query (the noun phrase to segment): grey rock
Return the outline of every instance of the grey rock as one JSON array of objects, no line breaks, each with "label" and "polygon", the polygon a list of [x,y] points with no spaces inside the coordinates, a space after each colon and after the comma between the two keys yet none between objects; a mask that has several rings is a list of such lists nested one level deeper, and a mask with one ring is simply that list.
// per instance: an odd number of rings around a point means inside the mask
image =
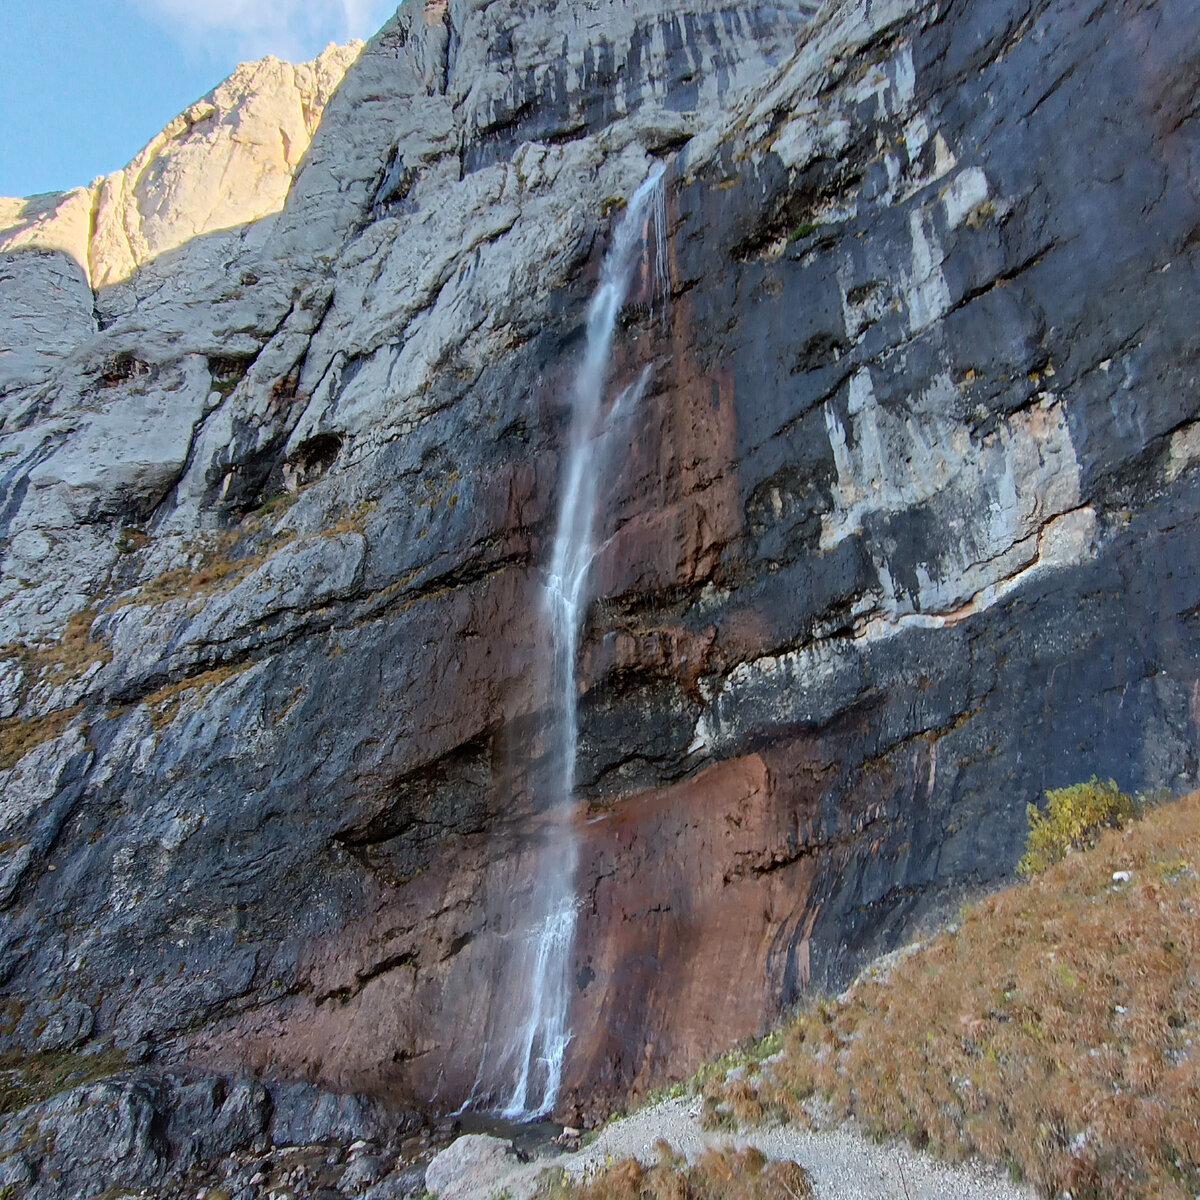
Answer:
[{"label": "grey rock", "polygon": [[10,1187],[19,1195],[25,1195],[36,1179],[36,1171],[24,1153],[18,1150],[0,1158],[0,1187]]},{"label": "grey rock", "polygon": [[370,1187],[363,1195],[364,1200],[408,1200],[412,1197],[423,1197],[426,1192],[426,1169],[423,1165],[415,1164],[391,1175]]},{"label": "grey rock", "polygon": [[341,1176],[337,1185],[339,1190],[346,1195],[356,1195],[365,1191],[389,1173],[393,1161],[380,1156],[366,1154],[353,1158]]},{"label": "grey rock", "polygon": [[[255,1187],[255,1178],[276,1165],[263,1138],[269,1119],[272,1101],[264,1085],[247,1079],[232,1081],[211,1075],[183,1078],[142,1070],[101,1082],[79,1086],[0,1120],[0,1186],[10,1182],[33,1200],[97,1196],[112,1188],[153,1189],[164,1196],[195,1195],[198,1179],[232,1192]],[[389,1160],[360,1155],[356,1190],[364,1191],[370,1179],[380,1179],[388,1173]],[[345,1133],[345,1117],[340,1126],[327,1121],[315,1131],[326,1141],[332,1129]],[[319,1094],[312,1105],[327,1114],[338,1109],[338,1096],[322,1107]],[[301,1141],[302,1160],[291,1160],[285,1152],[279,1163],[309,1160],[309,1143]],[[335,1166],[330,1173],[336,1179],[342,1172]],[[312,1146],[318,1158],[324,1146]]]},{"label": "grey rock", "polygon": [[34,848],[30,843],[24,843],[11,848],[0,858],[0,906],[7,905],[15,893],[34,858]]},{"label": "grey rock", "polygon": [[0,323],[6,330],[5,351],[0,357],[0,395],[39,384],[49,379],[76,346],[96,335],[97,323],[87,266],[87,245],[90,234],[92,197],[90,189],[79,188],[70,192],[13,200],[0,197]]},{"label": "grey rock", "polygon": [[181,1085],[173,1089],[168,1117],[172,1140],[172,1154],[176,1170],[186,1170],[189,1166],[208,1164],[250,1146],[267,1127],[271,1101],[266,1088],[256,1081],[240,1080],[231,1086],[219,1078],[208,1078],[195,1083]]},{"label": "grey rock", "polygon": [[59,1005],[52,1011],[36,1041],[37,1050],[44,1052],[55,1052],[75,1048],[88,1039],[94,1028],[94,1013],[86,1004],[68,1000]]},{"label": "grey rock", "polygon": [[23,1194],[31,1200],[61,1200],[98,1196],[111,1186],[137,1188],[153,1186],[162,1176],[167,1150],[157,1126],[154,1090],[138,1082],[103,1082],[70,1091],[7,1119],[0,1128],[0,1162],[20,1150],[26,1163],[37,1162],[36,1179]]},{"label": "grey rock", "polygon": [[482,1134],[471,1134],[460,1137],[433,1159],[426,1170],[425,1185],[429,1192],[440,1200],[470,1200],[486,1191],[487,1185],[495,1180],[512,1151],[508,1141]]},{"label": "grey rock", "polygon": [[295,1083],[275,1086],[272,1090],[273,1110],[269,1130],[270,1137],[275,1146],[300,1145],[314,1143],[334,1143],[346,1146],[359,1140],[385,1145],[403,1129],[404,1122],[394,1113],[362,1097],[325,1093],[310,1085]]}]

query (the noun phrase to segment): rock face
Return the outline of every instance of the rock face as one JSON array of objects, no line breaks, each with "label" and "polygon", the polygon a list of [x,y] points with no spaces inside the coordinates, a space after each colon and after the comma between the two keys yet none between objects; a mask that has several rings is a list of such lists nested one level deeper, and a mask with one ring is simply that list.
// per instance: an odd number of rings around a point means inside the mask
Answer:
[{"label": "rock face", "polygon": [[248,1200],[285,1186],[295,1198],[368,1195],[369,1200],[395,1200],[424,1195],[424,1168],[398,1168],[395,1146],[404,1129],[392,1113],[347,1097],[333,1104],[327,1095],[314,1102],[313,1089],[301,1086],[276,1090],[273,1100],[261,1084],[244,1080],[232,1083],[213,1077],[182,1078],[135,1069],[116,1078],[72,1088],[15,1114],[0,1127],[0,1187],[31,1200],[73,1200],[81,1196],[134,1193],[169,1200],[186,1200],[215,1191],[238,1200]]},{"label": "rock face", "polygon": [[490,1184],[500,1177],[506,1159],[510,1153],[510,1145],[499,1138],[479,1134],[463,1136],[435,1157],[427,1170],[425,1183],[430,1192],[441,1200],[468,1200],[487,1191]]},{"label": "rock face", "polygon": [[331,45],[312,62],[295,66],[271,58],[240,66],[230,78],[171,122],[127,167],[85,188],[23,200],[0,199],[0,319],[8,334],[0,363],[0,394],[20,384],[43,381],[67,352],[91,338],[103,317],[92,291],[127,279],[135,270],[197,238],[227,230],[235,240],[240,227],[280,210],[327,102],[362,47],[358,42],[342,47]]},{"label": "rock face", "polygon": [[[665,321],[641,299],[626,310],[613,381],[651,365],[652,381],[609,478],[580,671],[580,915],[567,1107],[585,1111],[657,1083],[765,1024],[806,988],[833,985],[924,917],[1009,874],[1022,847],[1026,802],[1095,771],[1135,790],[1195,781],[1199,724],[1197,291],[1200,13],[1189,0],[843,0],[823,10],[714,1],[408,3],[346,71],[277,215],[192,239],[92,295],[84,272],[12,322],[0,401],[3,513],[0,830],[8,1046],[29,1050],[52,1022],[63,1038],[151,1048],[156,1058],[453,1110],[472,1092],[483,1039],[502,1021],[492,989],[512,901],[533,883],[548,662],[540,602],[571,379],[612,206],[666,158],[671,299]],[[1,270],[63,269],[64,252],[12,248]]]},{"label": "rock face", "polygon": [[311,62],[296,66],[270,58],[244,65],[214,91],[176,118],[123,170],[105,178],[95,190],[93,228],[86,261],[94,289],[120,281],[151,260],[195,238],[257,220],[281,208],[325,106],[360,51],[361,42],[340,47],[332,45]]}]

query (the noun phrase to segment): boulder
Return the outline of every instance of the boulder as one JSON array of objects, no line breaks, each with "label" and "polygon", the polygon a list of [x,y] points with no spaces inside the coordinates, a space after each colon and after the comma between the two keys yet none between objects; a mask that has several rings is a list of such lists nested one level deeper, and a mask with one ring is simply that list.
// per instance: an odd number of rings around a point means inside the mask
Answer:
[{"label": "boulder", "polygon": [[494,1187],[512,1153],[511,1145],[500,1138],[479,1134],[461,1136],[433,1159],[426,1170],[425,1187],[438,1200],[471,1200],[488,1194],[489,1185]]}]

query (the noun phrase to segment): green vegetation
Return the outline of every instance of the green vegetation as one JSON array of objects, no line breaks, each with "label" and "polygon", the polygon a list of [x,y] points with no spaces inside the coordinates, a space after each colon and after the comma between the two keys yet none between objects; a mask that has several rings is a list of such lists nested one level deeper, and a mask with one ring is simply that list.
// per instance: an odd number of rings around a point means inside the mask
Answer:
[{"label": "green vegetation", "polygon": [[271,497],[265,501],[255,510],[252,516],[260,519],[275,515],[281,515],[294,505],[300,496],[298,492],[285,491]]},{"label": "green vegetation", "polygon": [[794,228],[788,236],[788,244],[794,243],[809,236],[819,228],[818,224],[810,221],[806,221]]},{"label": "green vegetation", "polygon": [[1128,818],[1133,804],[1114,787],[1094,781],[1067,790],[1047,810],[1069,845],[1095,841],[1092,847],[1066,856],[1026,882],[964,908],[959,924],[898,962],[887,976],[866,975],[841,997],[819,1001],[784,1028],[782,1054],[737,1079],[705,1085],[706,1104],[728,1124],[752,1124],[778,1111],[806,1126],[811,1098],[823,1097],[835,1118],[855,1118],[876,1136],[899,1134],[951,1161],[978,1154],[1004,1165],[1051,1196],[1069,1191],[1076,1200],[1184,1200],[1200,1193],[1200,990],[1195,986],[1200,960],[1200,793],[1155,808],[1123,830],[1103,827]]},{"label": "green vegetation", "polygon": [[813,1193],[808,1173],[795,1162],[768,1162],[760,1152],[752,1148],[742,1151],[709,1149],[691,1168],[661,1139],[655,1146],[659,1162],[648,1169],[631,1158],[609,1165],[576,1184],[558,1170],[545,1173],[539,1184],[537,1200],[809,1200]]},{"label": "green vegetation", "polygon": [[[764,1060],[780,1052],[783,1042],[783,1031],[775,1030],[760,1038],[746,1040],[717,1058],[702,1064],[692,1077],[651,1091],[638,1099],[637,1107],[648,1107],[666,1101],[696,1095],[703,1096],[708,1088],[715,1084],[723,1084],[730,1072],[742,1068],[757,1073]],[[715,1128],[727,1127],[727,1121],[718,1118],[710,1127]],[[592,1130],[584,1138],[594,1137],[597,1131]]]},{"label": "green vegetation", "polygon": [[121,529],[117,537],[117,545],[118,553],[124,556],[136,553],[145,547],[149,541],[148,535],[141,531],[127,527]]},{"label": "green vegetation", "polygon": [[209,367],[212,388],[225,398],[233,392],[245,376],[251,364],[251,359],[231,357],[216,357],[209,360]]},{"label": "green vegetation", "polygon": [[0,1055],[0,1118],[77,1086],[115,1075],[127,1067],[127,1058],[119,1051],[111,1049],[100,1053],[82,1054],[67,1052]]},{"label": "green vegetation", "polygon": [[1069,851],[1087,849],[1094,845],[1103,829],[1120,829],[1137,814],[1138,805],[1133,798],[1122,793],[1114,781],[1101,782],[1094,775],[1090,781],[1047,791],[1047,806],[1041,813],[1033,804],[1027,807],[1029,830],[1025,854],[1018,864],[1018,873],[1026,879],[1036,875],[1063,859]]}]

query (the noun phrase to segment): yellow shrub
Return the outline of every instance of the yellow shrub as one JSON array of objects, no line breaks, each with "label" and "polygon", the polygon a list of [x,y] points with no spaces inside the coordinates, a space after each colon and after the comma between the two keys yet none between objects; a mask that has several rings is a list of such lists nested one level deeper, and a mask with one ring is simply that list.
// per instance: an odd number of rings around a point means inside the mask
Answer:
[{"label": "yellow shrub", "polygon": [[690,1166],[662,1141],[655,1145],[660,1162],[647,1170],[634,1159],[620,1160],[576,1183],[564,1174],[543,1173],[536,1194],[538,1200],[812,1200],[814,1194],[807,1170],[790,1161],[769,1162],[758,1149],[708,1148],[696,1164]]},{"label": "yellow shrub", "polygon": [[1101,782],[1094,775],[1090,781],[1047,791],[1047,806],[1041,813],[1033,804],[1027,807],[1029,827],[1025,853],[1017,867],[1018,873],[1027,878],[1034,876],[1065,857],[1069,850],[1087,849],[1094,845],[1099,834],[1104,828],[1120,828],[1136,815],[1136,803],[1131,797],[1121,792],[1114,781]]}]

